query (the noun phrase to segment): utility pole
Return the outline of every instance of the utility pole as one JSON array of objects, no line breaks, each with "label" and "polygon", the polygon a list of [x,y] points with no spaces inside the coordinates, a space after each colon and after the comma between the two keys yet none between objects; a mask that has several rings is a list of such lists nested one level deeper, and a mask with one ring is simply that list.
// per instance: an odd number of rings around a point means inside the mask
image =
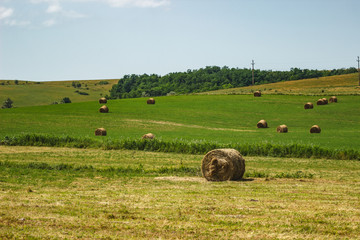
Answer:
[{"label": "utility pole", "polygon": [[253,59],[252,62],[252,85],[254,85],[254,64],[255,64]]},{"label": "utility pole", "polygon": [[357,57],[358,67],[359,81],[359,87],[360,85],[360,61],[359,56]]}]

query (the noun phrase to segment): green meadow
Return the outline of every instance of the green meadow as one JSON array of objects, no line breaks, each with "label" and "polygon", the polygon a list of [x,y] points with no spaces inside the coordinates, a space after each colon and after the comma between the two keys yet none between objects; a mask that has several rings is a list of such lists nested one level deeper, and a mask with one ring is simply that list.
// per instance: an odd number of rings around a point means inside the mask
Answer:
[{"label": "green meadow", "polygon": [[[109,113],[99,113],[101,105],[95,99],[85,102],[81,100],[68,104],[48,105],[46,98],[42,99],[42,106],[33,106],[30,99],[28,106],[0,110],[0,239],[358,239],[360,232],[360,163],[359,159],[360,109],[360,98],[354,90],[352,94],[338,95],[338,102],[320,106],[315,104],[320,96],[292,94],[265,94],[261,97],[256,98],[249,94],[235,93],[157,97],[155,105],[148,105],[145,98],[108,100]],[[201,175],[201,161],[207,148],[218,146],[237,146],[242,149],[246,163],[246,171],[242,181],[208,182]],[[303,152],[305,157],[276,157],[291,150]],[[258,129],[256,125],[260,119],[266,119],[270,128]],[[276,133],[276,126],[286,123],[289,133]],[[101,126],[107,130],[107,136],[95,136],[94,131]],[[318,124],[322,130],[320,134],[310,134],[310,126]],[[156,140],[141,140],[142,135],[150,132],[156,135]],[[314,103],[314,109],[304,110],[304,104],[309,101]],[[341,157],[346,153],[354,154],[354,158]],[[331,97],[324,92],[321,97]]]},{"label": "green meadow", "polygon": [[[6,109],[0,110],[0,137],[32,133],[59,136],[86,137],[100,139],[119,139],[123,138],[138,139],[145,133],[151,132],[159,139],[168,141],[173,140],[200,141],[204,140],[217,143],[238,143],[261,144],[268,143],[284,145],[291,144],[318,146],[335,149],[349,149],[360,150],[360,144],[358,138],[360,131],[360,111],[359,96],[338,96],[338,103],[332,103],[322,106],[315,105],[314,109],[304,110],[303,105],[309,101],[315,103],[318,97],[314,96],[264,95],[258,99],[250,95],[215,95],[211,96],[201,95],[188,95],[190,96],[158,97],[155,105],[148,105],[145,98],[114,100],[108,101],[109,113],[102,113],[98,111],[101,105],[97,102],[90,102]],[[104,127],[108,133],[106,137],[94,137],[95,128]],[[286,123],[290,132],[281,134],[276,132],[276,127]],[[264,119],[268,122],[269,128],[259,129],[255,126],[260,119]],[[310,134],[309,129],[314,124],[319,125],[322,130],[320,134]]]}]

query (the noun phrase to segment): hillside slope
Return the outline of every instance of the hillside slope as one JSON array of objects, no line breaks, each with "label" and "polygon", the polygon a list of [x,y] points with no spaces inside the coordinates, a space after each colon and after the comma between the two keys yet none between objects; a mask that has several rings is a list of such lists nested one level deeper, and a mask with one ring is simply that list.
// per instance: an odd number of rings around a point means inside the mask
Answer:
[{"label": "hillside slope", "polygon": [[[107,79],[103,80],[93,80],[71,81],[61,81],[39,82],[18,81],[18,84],[15,84],[15,81],[0,80],[0,105],[9,97],[14,103],[14,107],[20,107],[42,105],[49,105],[55,102],[60,102],[65,97],[69,97],[72,102],[84,102],[97,100],[102,96],[108,95],[111,88],[114,84],[118,82],[118,79]],[[73,82],[77,84],[81,83],[81,87],[72,87]],[[87,93],[89,95],[82,95]]]},{"label": "hillside slope", "polygon": [[316,78],[300,80],[289,81],[281,82],[259,85],[237,88],[225,89],[201,93],[199,94],[250,94],[257,90],[261,90],[265,94],[281,94],[304,95],[360,95],[360,89],[358,77],[357,73],[349,74]]}]

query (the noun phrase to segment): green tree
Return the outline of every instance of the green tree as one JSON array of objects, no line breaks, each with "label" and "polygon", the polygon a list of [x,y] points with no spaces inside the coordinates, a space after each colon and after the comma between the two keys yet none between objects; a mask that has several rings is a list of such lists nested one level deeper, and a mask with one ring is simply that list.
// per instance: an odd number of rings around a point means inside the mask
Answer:
[{"label": "green tree", "polygon": [[13,107],[12,103],[13,105],[13,101],[9,98],[7,98],[4,102],[2,107],[3,109],[6,108],[12,108]]}]

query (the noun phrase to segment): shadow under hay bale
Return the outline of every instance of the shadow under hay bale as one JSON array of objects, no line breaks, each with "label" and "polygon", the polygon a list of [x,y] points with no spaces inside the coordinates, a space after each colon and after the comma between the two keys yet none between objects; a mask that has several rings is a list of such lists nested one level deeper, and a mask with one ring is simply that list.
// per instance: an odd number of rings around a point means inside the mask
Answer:
[{"label": "shadow under hay bale", "polygon": [[237,150],[233,149],[216,149],[207,153],[202,160],[202,175],[209,181],[219,181],[236,180],[240,180],[243,176],[245,172],[245,161],[241,155]]},{"label": "shadow under hay bale", "polygon": [[255,91],[254,93],[254,97],[261,97],[261,91]]},{"label": "shadow under hay bale", "polygon": [[317,105],[325,105],[326,104],[324,100],[322,99],[320,99],[317,101]]},{"label": "shadow under hay bale", "polygon": [[98,136],[106,136],[107,134],[106,130],[103,128],[97,128],[95,131],[95,135]]},{"label": "shadow under hay bale", "polygon": [[304,105],[304,109],[313,109],[313,103],[309,102],[308,102]]},{"label": "shadow under hay bale", "polygon": [[257,128],[268,128],[268,125],[266,121],[264,120],[260,120],[257,124]]},{"label": "shadow under hay bale", "polygon": [[100,114],[101,113],[108,113],[109,112],[109,108],[105,105],[103,106],[99,109]]},{"label": "shadow under hay bale", "polygon": [[310,133],[320,133],[321,131],[320,127],[317,125],[313,125],[310,129]]},{"label": "shadow under hay bale", "polygon": [[100,104],[106,104],[107,103],[107,99],[103,97],[104,98],[100,98],[99,101]]},{"label": "shadow under hay bale", "polygon": [[329,102],[332,103],[337,103],[337,97],[335,96],[333,96],[329,98]]},{"label": "shadow under hay bale", "polygon": [[288,127],[285,125],[281,125],[277,127],[277,132],[282,133],[287,133],[288,131]]},{"label": "shadow under hay bale", "polygon": [[151,98],[150,97],[147,101],[147,104],[155,104],[155,99]]},{"label": "shadow under hay bale", "polygon": [[154,139],[155,137],[155,135],[151,133],[147,133],[149,134],[144,134],[142,137],[142,139]]}]

